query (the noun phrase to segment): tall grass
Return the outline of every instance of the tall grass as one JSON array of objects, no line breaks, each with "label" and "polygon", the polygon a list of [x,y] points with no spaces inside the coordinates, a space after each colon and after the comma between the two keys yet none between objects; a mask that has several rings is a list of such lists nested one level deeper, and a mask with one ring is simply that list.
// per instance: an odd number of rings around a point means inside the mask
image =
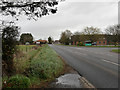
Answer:
[{"label": "tall grass", "polygon": [[32,48],[33,47],[37,45],[17,45],[17,48],[21,51],[25,53],[30,51]]},{"label": "tall grass", "polygon": [[[26,50],[24,49],[26,49],[25,45],[20,45],[19,47],[19,51],[20,50],[18,54],[14,59],[14,65],[16,69],[17,74],[18,73],[22,73],[25,72],[26,69],[30,67],[30,63],[32,58],[34,58],[35,55],[40,51],[41,47],[40,47],[37,49],[32,49],[33,45],[30,45],[26,46],[30,49],[29,52],[25,52]],[[30,47],[31,48],[29,48],[29,47]]]},{"label": "tall grass", "polygon": [[[58,56],[54,50],[52,49],[47,45],[41,46],[43,47],[38,47],[37,49],[33,49],[31,48],[28,52],[24,52],[25,50],[25,46],[21,45],[23,46],[17,46],[21,49],[20,50],[19,54],[21,54],[19,58],[15,57],[14,62],[15,67],[16,69],[17,75],[13,75],[13,76],[9,78],[7,77],[4,78],[3,81],[7,81],[7,84],[5,85],[9,85],[9,84],[11,85],[6,87],[13,88],[22,88],[31,87],[37,85],[41,85],[41,83],[46,81],[48,80],[52,80],[57,76],[58,76],[63,69],[64,67],[63,68],[63,63],[61,59]],[[26,85],[23,85],[24,84]]]},{"label": "tall grass", "polygon": [[31,68],[31,73],[29,74],[31,78],[34,77],[35,77],[41,80],[51,79],[58,75],[63,69],[63,63],[62,61],[58,56],[55,51],[54,51],[47,45],[45,45],[41,50],[39,54],[38,53],[38,57],[32,60],[30,68]]}]

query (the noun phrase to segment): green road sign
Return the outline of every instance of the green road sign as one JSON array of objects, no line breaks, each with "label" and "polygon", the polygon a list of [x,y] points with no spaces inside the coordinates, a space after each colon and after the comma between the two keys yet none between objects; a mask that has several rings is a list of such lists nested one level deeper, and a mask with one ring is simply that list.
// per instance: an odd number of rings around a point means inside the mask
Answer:
[{"label": "green road sign", "polygon": [[90,42],[89,44],[85,44],[85,46],[92,46],[92,44]]}]

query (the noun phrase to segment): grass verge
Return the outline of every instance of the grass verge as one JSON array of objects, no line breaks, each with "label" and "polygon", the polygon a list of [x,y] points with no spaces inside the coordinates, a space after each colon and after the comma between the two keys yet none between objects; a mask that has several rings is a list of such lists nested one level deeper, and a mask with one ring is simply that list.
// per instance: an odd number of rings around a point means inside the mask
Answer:
[{"label": "grass verge", "polygon": [[60,44],[56,44],[59,45],[67,46],[74,47],[106,47],[111,48],[116,47],[120,47],[120,46],[84,46],[72,45],[68,45]]},{"label": "grass verge", "polygon": [[119,53],[120,53],[120,49],[113,49],[112,52]]},{"label": "grass verge", "polygon": [[[48,82],[52,80],[59,75],[62,71],[64,67],[63,68],[63,63],[62,61],[58,56],[54,50],[52,49],[47,45],[45,45],[41,50],[37,57],[32,60],[30,68],[30,73],[28,73],[28,74],[30,78],[32,83],[32,87],[36,88],[37,87],[41,87],[45,86],[42,84],[46,82],[46,81]],[[35,84],[37,83],[38,85]]]},{"label": "grass verge", "polygon": [[[64,64],[60,57],[57,54],[54,50],[47,45],[43,45],[45,46],[39,47],[36,49],[32,49],[27,52],[19,52],[20,54],[18,59],[17,56],[14,60],[16,71],[16,75],[14,75],[8,78],[7,76],[5,77],[3,77],[3,87],[6,88],[36,88],[45,87],[47,82],[49,82],[53,80],[54,80],[54,78],[60,75],[64,68]],[[22,48],[24,47],[23,45]],[[20,47],[21,49],[21,46]],[[26,85],[23,85],[24,84]]]}]

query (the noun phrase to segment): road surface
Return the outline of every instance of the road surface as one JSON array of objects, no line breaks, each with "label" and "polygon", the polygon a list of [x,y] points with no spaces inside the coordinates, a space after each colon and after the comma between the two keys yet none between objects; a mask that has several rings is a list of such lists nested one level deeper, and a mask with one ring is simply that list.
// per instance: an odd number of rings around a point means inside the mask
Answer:
[{"label": "road surface", "polygon": [[91,83],[97,88],[118,88],[118,65],[119,67],[118,60],[118,55],[119,54],[115,53],[109,51],[116,48],[103,48],[93,47],[95,48],[91,47],[73,47],[58,45],[48,45],[51,47],[65,60],[67,64],[68,64],[74,68],[76,70]]}]

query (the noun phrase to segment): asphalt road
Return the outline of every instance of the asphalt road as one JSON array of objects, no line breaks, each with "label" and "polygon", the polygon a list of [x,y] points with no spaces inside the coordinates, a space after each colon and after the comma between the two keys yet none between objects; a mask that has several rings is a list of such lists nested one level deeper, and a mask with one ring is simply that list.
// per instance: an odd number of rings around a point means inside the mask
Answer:
[{"label": "asphalt road", "polygon": [[48,45],[51,47],[66,61],[66,63],[70,65],[71,66],[76,70],[92,84],[97,88],[118,88],[118,80],[120,77],[118,77],[118,68],[120,65],[118,63],[118,55],[119,54],[115,53],[109,51],[116,48],[103,48],[93,47],[95,48],[91,47],[73,47],[58,45]]}]

